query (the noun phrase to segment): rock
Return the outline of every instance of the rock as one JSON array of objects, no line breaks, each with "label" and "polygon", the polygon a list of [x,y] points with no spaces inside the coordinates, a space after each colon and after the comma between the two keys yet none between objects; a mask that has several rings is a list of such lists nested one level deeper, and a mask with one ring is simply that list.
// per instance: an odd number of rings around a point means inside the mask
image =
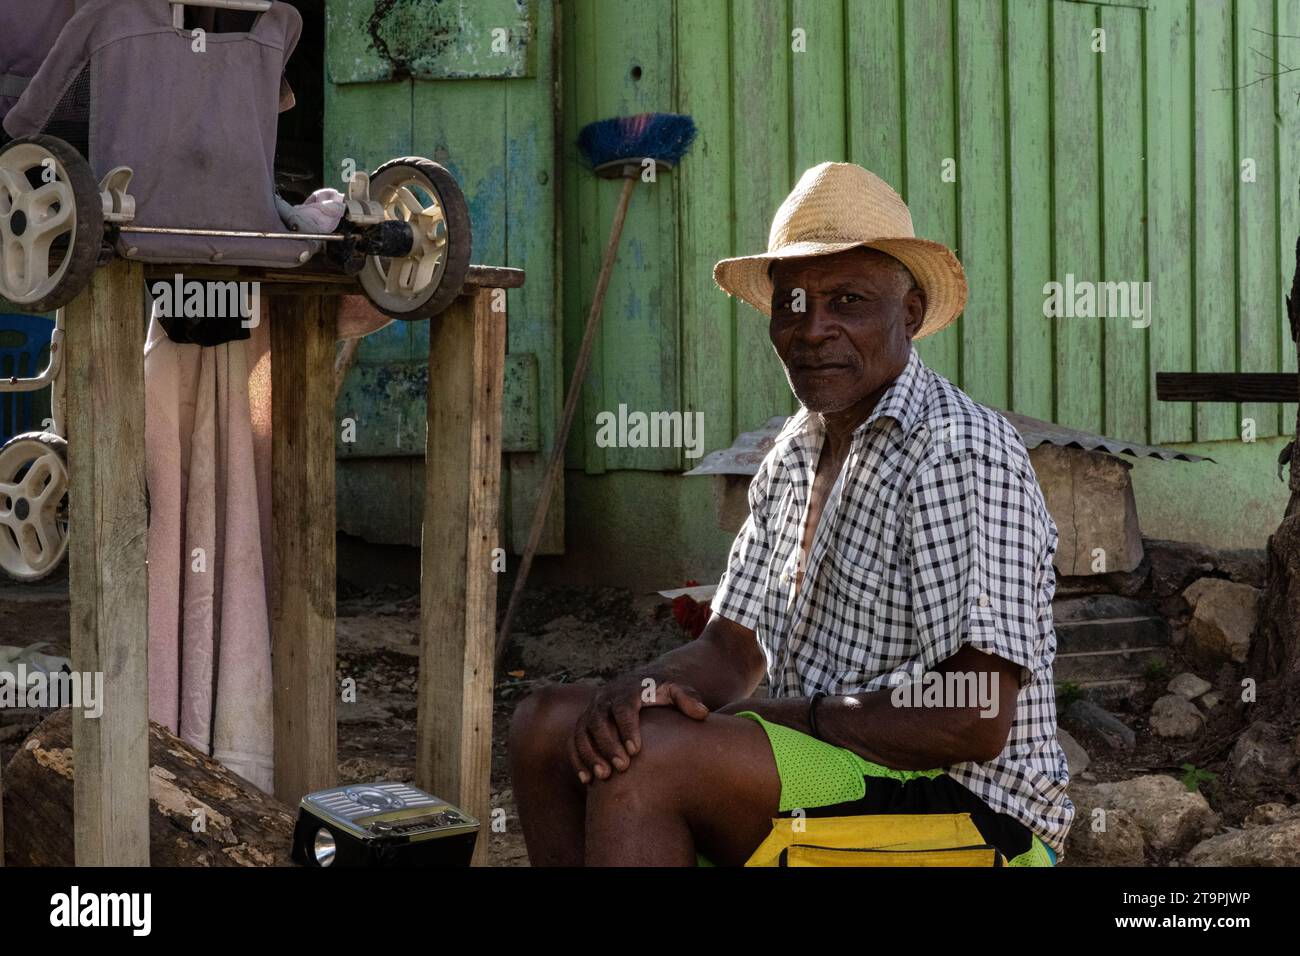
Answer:
[{"label": "rock", "polygon": [[1265,586],[1268,560],[1266,548],[1253,548],[1249,549],[1230,549],[1217,552],[1215,562],[1221,573],[1226,573],[1231,581],[1246,584],[1262,590]]},{"label": "rock", "polygon": [[[1061,533],[1054,562],[1061,575],[1080,576],[1133,571],[1142,561],[1143,549],[1130,473],[1132,464],[1108,453],[1042,444],[1030,451],[1029,457],[1043,492],[1044,500]],[[1102,549],[1108,560],[1108,567],[1094,568],[1096,549]]]},{"label": "rock", "polygon": [[1267,559],[1266,549],[1216,550],[1197,543],[1154,539],[1143,539],[1144,549],[1151,568],[1150,580],[1153,595],[1162,598],[1178,594],[1196,579],[1214,573],[1225,575],[1229,580],[1263,588]]},{"label": "rock", "polygon": [[1171,693],[1176,694],[1188,700],[1196,699],[1211,690],[1214,685],[1190,672],[1185,672],[1173,678],[1165,688]]},{"label": "rock", "polygon": [[1069,795],[1076,808],[1076,814],[1067,838],[1065,858],[1071,865],[1079,864],[1091,866],[1142,866],[1145,861],[1146,843],[1140,826],[1126,810],[1107,809],[1102,806],[1103,799],[1096,787],[1072,783],[1069,788]]},{"label": "rock", "polygon": [[1275,824],[1234,831],[1213,837],[1195,846],[1186,857],[1186,863],[1196,866],[1267,866],[1290,867],[1300,866],[1300,816]]},{"label": "rock", "polygon": [[1271,825],[1291,819],[1300,817],[1300,804],[1288,807],[1286,804],[1274,802],[1256,806],[1247,816],[1243,822],[1243,827],[1248,828]]},{"label": "rock", "polygon": [[1157,700],[1153,706],[1150,719],[1150,727],[1158,736],[1166,738],[1183,738],[1193,736],[1201,730],[1205,720],[1194,703],[1175,693],[1163,696]]},{"label": "rock", "polygon": [[1222,695],[1215,690],[1205,694],[1199,698],[1198,703],[1207,711],[1211,710],[1217,706],[1222,700]]},{"label": "rock", "polygon": [[1190,582],[1215,570],[1212,550],[1202,545],[1190,542],[1144,539],[1144,546],[1151,568],[1150,581],[1153,594],[1158,597],[1169,597],[1183,591]]},{"label": "rock", "polygon": [[1062,716],[1062,722],[1075,731],[1099,740],[1111,749],[1133,749],[1136,741],[1134,732],[1116,717],[1097,705],[1088,700],[1079,700],[1072,703]]},{"label": "rock", "polygon": [[1176,779],[1162,775],[1150,775],[1119,782],[1095,785],[1097,805],[1108,811],[1122,811],[1130,816],[1140,828],[1146,844],[1151,850],[1181,852],[1213,833],[1219,827],[1219,816],[1209,806],[1202,794],[1189,791]]},{"label": "rock", "polygon": [[1262,786],[1277,787],[1295,770],[1300,759],[1296,755],[1293,748],[1282,740],[1276,727],[1267,721],[1258,721],[1250,726],[1239,736],[1231,752],[1232,778],[1234,785],[1248,789],[1254,789]]},{"label": "rock", "polygon": [[1067,759],[1069,773],[1071,778],[1081,775],[1086,771],[1090,761],[1088,754],[1080,744],[1065,730],[1058,728],[1056,734],[1058,742]]},{"label": "rock", "polygon": [[1193,615],[1188,627],[1187,649],[1193,654],[1211,662],[1231,661],[1240,664],[1246,661],[1258,613],[1260,591],[1253,587],[1216,578],[1201,578],[1194,582],[1182,594],[1193,609]]}]

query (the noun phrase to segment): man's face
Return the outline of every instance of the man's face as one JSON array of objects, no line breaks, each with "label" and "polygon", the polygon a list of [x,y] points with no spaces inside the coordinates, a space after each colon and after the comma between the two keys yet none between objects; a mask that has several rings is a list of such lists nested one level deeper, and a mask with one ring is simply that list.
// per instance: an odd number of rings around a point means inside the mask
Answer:
[{"label": "man's face", "polygon": [[771,269],[774,286],[769,334],[796,396],[809,411],[829,414],[846,411],[884,389],[904,369],[911,339],[921,325],[925,309],[925,294],[913,285],[910,276],[897,260],[874,249],[857,248],[830,255],[778,261]]}]

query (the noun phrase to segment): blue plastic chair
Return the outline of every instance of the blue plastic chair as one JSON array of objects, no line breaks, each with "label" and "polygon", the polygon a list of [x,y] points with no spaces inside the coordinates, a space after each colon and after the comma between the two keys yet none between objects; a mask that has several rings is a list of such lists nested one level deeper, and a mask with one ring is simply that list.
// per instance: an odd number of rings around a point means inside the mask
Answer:
[{"label": "blue plastic chair", "polygon": [[[46,317],[15,314],[0,314],[0,381],[13,377],[24,378],[33,377],[43,370],[48,359],[48,353],[54,321]],[[41,392],[0,392],[0,445],[20,433],[41,430],[43,420],[37,414],[48,414],[49,403],[48,390]]]}]

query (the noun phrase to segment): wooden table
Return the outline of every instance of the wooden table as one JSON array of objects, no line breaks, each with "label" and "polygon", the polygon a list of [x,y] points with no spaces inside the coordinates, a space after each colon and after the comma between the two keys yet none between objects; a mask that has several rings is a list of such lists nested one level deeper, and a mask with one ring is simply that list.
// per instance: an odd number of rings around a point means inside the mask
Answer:
[{"label": "wooden table", "polygon": [[[73,670],[104,672],[104,709],[98,720],[74,711],[76,864],[81,865],[148,865],[149,855],[148,667],[143,320],[146,281],[170,280],[179,267],[157,267],[119,260],[97,270],[89,287],[66,311],[65,364],[70,484],[70,609]],[[498,542],[501,419],[507,319],[504,289],[523,285],[521,270],[474,266],[462,294],[430,330],[428,424],[421,566],[421,627],[417,708],[417,785],[463,807],[484,825],[474,862],[484,862],[489,821],[495,593],[492,553]],[[275,795],[292,806],[306,793],[336,784],[337,768],[335,645],[335,433],[334,368],[338,296],[360,292],[353,279],[316,273],[221,267],[184,267],[185,280],[258,281],[268,304],[273,357],[273,556],[272,652],[274,681]]]}]

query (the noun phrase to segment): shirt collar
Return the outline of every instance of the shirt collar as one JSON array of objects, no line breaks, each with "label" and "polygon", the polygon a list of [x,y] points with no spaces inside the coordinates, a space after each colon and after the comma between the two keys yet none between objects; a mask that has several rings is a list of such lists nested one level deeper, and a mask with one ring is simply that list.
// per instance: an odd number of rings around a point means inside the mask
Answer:
[{"label": "shirt collar", "polygon": [[[910,433],[919,416],[924,400],[927,367],[922,361],[916,348],[912,345],[904,369],[885,391],[870,415],[854,432],[855,437],[869,429],[878,419],[889,418],[898,423],[904,435]],[[777,438],[777,445],[798,437],[820,435],[822,428],[820,417],[802,407],[787,422]]]}]

